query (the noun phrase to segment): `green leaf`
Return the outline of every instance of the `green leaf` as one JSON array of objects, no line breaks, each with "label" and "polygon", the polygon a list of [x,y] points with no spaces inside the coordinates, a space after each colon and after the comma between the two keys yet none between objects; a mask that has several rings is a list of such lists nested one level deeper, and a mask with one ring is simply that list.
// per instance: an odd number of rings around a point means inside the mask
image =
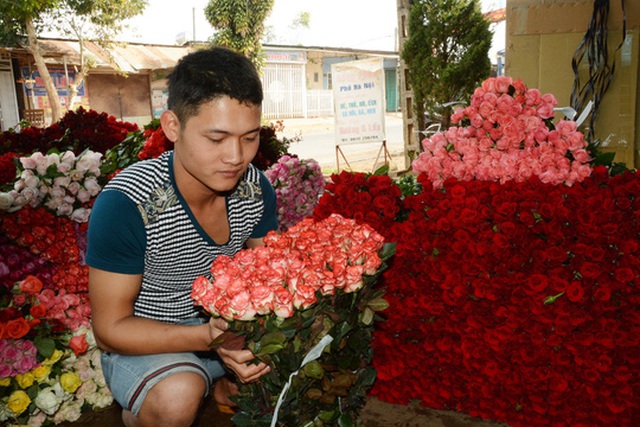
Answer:
[{"label": "green leaf", "polygon": [[368,302],[367,307],[373,310],[374,311],[381,311],[386,310],[389,306],[389,304],[385,299],[381,298],[377,298]]},{"label": "green leaf", "polygon": [[395,254],[396,250],[396,245],[395,241],[390,243],[385,243],[382,248],[380,256],[382,260],[386,260],[388,259]]},{"label": "green leaf", "polygon": [[371,309],[368,307],[361,313],[360,320],[361,322],[366,325],[371,325],[373,321],[373,319],[375,312]]},{"label": "green leaf", "polygon": [[359,376],[359,382],[365,386],[365,387],[369,387],[372,386],[377,376],[377,372],[375,368],[371,367],[366,367],[368,368],[363,369]]},{"label": "green leaf", "polygon": [[596,166],[600,165],[607,166],[608,166],[612,164],[615,156],[615,152],[605,152],[607,153],[599,152],[592,163]]},{"label": "green leaf", "polygon": [[261,344],[263,347],[275,344],[281,345],[285,342],[286,338],[284,333],[280,331],[273,331],[275,332],[270,332],[264,335],[261,340]]},{"label": "green leaf", "polygon": [[262,346],[260,350],[256,356],[268,354],[272,354],[276,353],[284,348],[284,346],[280,344],[270,344],[266,346]]},{"label": "green leaf", "polygon": [[347,413],[343,413],[338,419],[338,426],[341,427],[352,427],[355,425],[353,420],[351,416]]},{"label": "green leaf", "polygon": [[389,171],[389,166],[390,165],[386,164],[375,170],[376,171],[372,174],[375,175],[387,175]]},{"label": "green leaf", "polygon": [[55,342],[53,339],[45,337],[38,336],[33,340],[39,354],[45,358],[49,358],[53,355],[55,348]]}]

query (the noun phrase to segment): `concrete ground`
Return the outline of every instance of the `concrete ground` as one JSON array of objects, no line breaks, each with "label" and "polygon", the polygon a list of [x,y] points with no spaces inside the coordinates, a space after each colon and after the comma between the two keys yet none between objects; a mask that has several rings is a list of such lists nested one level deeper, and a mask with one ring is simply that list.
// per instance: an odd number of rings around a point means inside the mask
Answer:
[{"label": "concrete ground", "polygon": [[[292,154],[296,154],[302,159],[313,159],[318,161],[325,175],[344,170],[351,170],[361,172],[372,172],[385,163],[385,153],[381,142],[341,145],[336,151],[335,134],[335,122],[333,117],[318,117],[316,118],[291,118],[283,120],[284,132],[277,135],[291,138],[297,135],[301,136],[301,141],[291,143],[289,150]],[[386,113],[385,118],[385,128],[386,146],[390,169],[394,171],[403,171],[408,168],[404,155],[404,139],[401,113]]]}]

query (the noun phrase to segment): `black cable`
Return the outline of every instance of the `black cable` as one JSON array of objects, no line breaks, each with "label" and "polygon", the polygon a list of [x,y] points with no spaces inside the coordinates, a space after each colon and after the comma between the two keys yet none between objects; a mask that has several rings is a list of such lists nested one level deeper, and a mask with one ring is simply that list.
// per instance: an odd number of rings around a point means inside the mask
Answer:
[{"label": "black cable", "polygon": [[[594,11],[585,35],[575,52],[571,62],[575,78],[570,99],[571,106],[580,114],[589,101],[593,101],[590,117],[587,140],[593,143],[595,121],[600,104],[605,93],[608,89],[613,78],[617,53],[621,48],[626,38],[626,15],[625,0],[621,0],[623,16],[622,29],[622,39],[614,53],[611,65],[609,65],[608,34],[608,20],[610,5],[609,0],[594,0]],[[585,60],[585,54],[588,66],[588,79],[581,85],[579,69],[580,64]]]}]

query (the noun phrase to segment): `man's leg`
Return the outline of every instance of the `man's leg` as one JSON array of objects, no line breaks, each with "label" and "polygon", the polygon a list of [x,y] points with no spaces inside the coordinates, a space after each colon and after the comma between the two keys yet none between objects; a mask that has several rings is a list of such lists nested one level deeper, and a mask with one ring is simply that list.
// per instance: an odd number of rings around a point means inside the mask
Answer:
[{"label": "man's leg", "polygon": [[130,410],[123,410],[122,418],[127,427],[154,427],[158,426],[169,427],[187,427],[192,425],[196,418],[203,398],[207,391],[207,385],[202,376],[192,372],[181,372],[169,376],[161,380],[149,390],[141,406],[140,410],[136,417]]}]

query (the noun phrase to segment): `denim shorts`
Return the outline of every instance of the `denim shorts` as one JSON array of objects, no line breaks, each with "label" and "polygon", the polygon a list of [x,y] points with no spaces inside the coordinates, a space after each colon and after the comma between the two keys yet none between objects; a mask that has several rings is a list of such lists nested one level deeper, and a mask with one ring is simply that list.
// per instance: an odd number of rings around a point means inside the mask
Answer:
[{"label": "denim shorts", "polygon": [[[173,374],[187,372],[200,374],[207,384],[207,395],[214,380],[225,375],[224,365],[215,351],[197,352],[170,353],[133,356],[104,352],[101,358],[102,368],[105,379],[116,401],[124,408],[137,415],[146,396],[150,389],[161,380]],[[188,324],[199,324],[199,318],[192,321],[182,322]]]}]

